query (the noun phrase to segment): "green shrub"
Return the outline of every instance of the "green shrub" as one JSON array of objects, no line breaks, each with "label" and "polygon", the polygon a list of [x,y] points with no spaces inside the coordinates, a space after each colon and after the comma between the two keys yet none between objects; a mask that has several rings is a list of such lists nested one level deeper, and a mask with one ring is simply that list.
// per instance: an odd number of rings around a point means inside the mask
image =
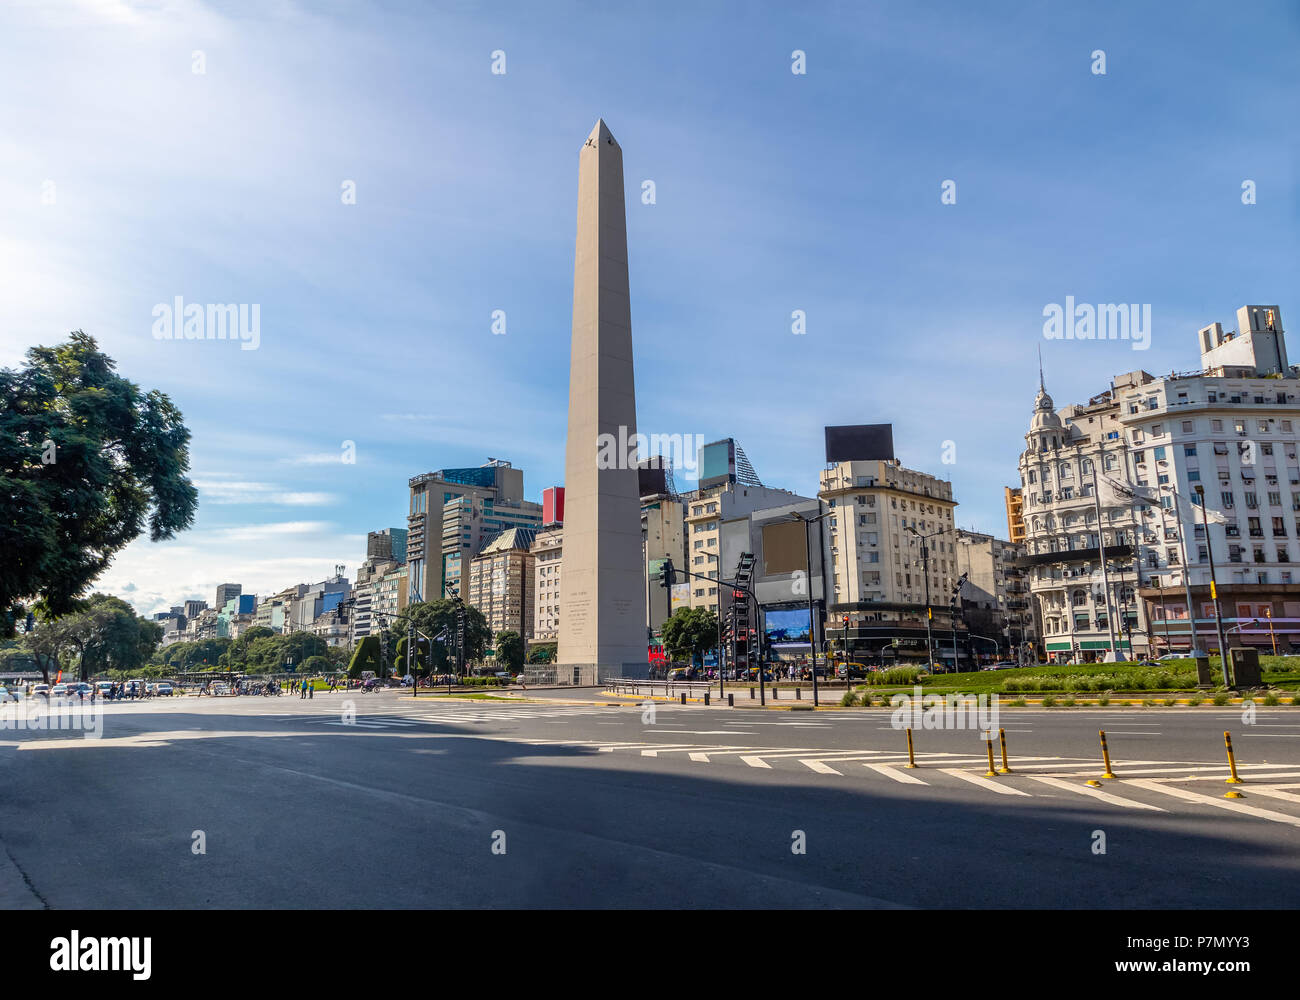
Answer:
[{"label": "green shrub", "polygon": [[1067,698],[1062,699],[1060,703],[1063,707],[1073,707],[1076,703],[1074,698],[1070,697],[1065,697]]},{"label": "green shrub", "polygon": [[1188,699],[1187,704],[1191,707],[1198,706],[1203,703],[1204,699],[1198,696],[1193,696]]},{"label": "green shrub", "polygon": [[1144,707],[1154,707],[1157,703],[1154,699],[1149,698],[1141,700]]},{"label": "green shrub", "polygon": [[858,704],[858,696],[851,691],[846,691],[842,697],[840,703],[844,707],[852,707]]},{"label": "green shrub", "polygon": [[1110,697],[1104,694],[1099,696],[1097,700],[1097,705],[1103,707],[1108,706],[1110,702]]},{"label": "green shrub", "polygon": [[1214,694],[1212,701],[1215,706],[1223,706],[1229,704],[1229,695],[1225,692],[1221,691]]},{"label": "green shrub", "polygon": [[870,674],[869,683],[878,686],[887,686],[914,685],[919,682],[922,676],[927,676],[917,667],[895,667]]},{"label": "green shrub", "polygon": [[1280,699],[1274,692],[1269,692],[1263,699],[1263,704],[1270,707],[1280,705]]},{"label": "green shrub", "polygon": [[1027,700],[1023,697],[1019,697],[1009,702],[1009,704],[1016,707],[1023,707],[1027,705]]},{"label": "green shrub", "polygon": [[1292,696],[1290,704],[1293,706],[1300,706],[1300,693],[1296,693],[1298,694]]},{"label": "green shrub", "polygon": [[1052,707],[1056,705],[1056,700],[1050,696],[1044,696],[1041,701],[1041,705],[1044,707]]},{"label": "green shrub", "polygon": [[1167,698],[1162,701],[1163,705],[1167,707],[1173,707],[1177,705],[1177,698]]}]

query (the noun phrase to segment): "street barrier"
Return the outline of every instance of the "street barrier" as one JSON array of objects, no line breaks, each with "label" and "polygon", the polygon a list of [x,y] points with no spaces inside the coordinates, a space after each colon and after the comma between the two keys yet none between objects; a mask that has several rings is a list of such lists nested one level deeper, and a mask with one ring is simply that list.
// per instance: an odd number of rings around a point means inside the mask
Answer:
[{"label": "street barrier", "polygon": [[988,760],[988,770],[985,777],[990,778],[998,777],[995,768],[993,749],[993,742],[991,738],[991,732],[987,732],[983,734],[986,744]]},{"label": "street barrier", "polygon": [[734,707],[734,693],[728,693],[727,696],[728,703],[728,707]]},{"label": "street barrier", "polygon": [[1112,771],[1108,750],[1106,735],[1104,730],[1099,730],[1100,744],[1103,757],[1104,767],[1103,779],[1117,780],[1117,776]]},{"label": "street barrier", "polygon": [[913,737],[912,730],[909,726],[906,730],[909,762],[906,767],[910,769],[914,769],[918,766],[915,761],[914,756]]},{"label": "street barrier", "polygon": [[999,773],[1004,774],[1008,774],[1012,773],[1008,763],[1006,738],[1004,728],[999,728],[999,737],[1001,750],[1002,766]]},{"label": "street barrier", "polygon": [[[1241,784],[1245,782],[1238,775],[1235,763],[1235,758],[1229,731],[1224,731],[1224,739],[1230,771],[1230,776],[1225,783],[1232,784]],[[1229,790],[1224,796],[1228,798],[1239,798],[1244,797],[1241,793],[1235,790]]]}]

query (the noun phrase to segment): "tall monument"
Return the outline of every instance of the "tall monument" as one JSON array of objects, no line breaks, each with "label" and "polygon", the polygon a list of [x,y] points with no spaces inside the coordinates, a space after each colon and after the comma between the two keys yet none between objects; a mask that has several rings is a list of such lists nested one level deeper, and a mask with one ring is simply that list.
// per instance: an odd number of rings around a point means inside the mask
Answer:
[{"label": "tall monument", "polygon": [[627,454],[636,434],[636,422],[622,153],[603,120],[598,121],[580,151],[566,463],[561,614],[557,658],[560,679],[591,683],[605,676],[644,676],[647,669],[645,599],[636,454]]}]

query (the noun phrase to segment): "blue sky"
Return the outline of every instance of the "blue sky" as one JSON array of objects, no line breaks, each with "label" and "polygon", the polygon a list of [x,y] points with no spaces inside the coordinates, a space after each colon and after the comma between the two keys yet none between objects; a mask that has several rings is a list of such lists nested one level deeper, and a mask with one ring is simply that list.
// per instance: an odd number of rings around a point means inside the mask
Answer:
[{"label": "blue sky", "polygon": [[[1300,9],[1293,3],[1144,5],[840,3],[137,3],[85,0],[0,7],[0,275],[0,365],[18,364],[25,348],[85,328],[137,383],[166,391],[186,414],[201,505],[195,528],[167,544],[133,543],[101,581],[148,613],[232,581],[262,593],[360,563],[366,530],[404,524],[409,475],[501,457],[523,467],[529,497],[562,480],[578,148],[601,116],[624,148],[639,429],[739,439],[765,483],[808,493],[815,488],[825,424],[891,421],[903,463],[953,480],[961,525],[1005,534],[1001,487],[1013,482],[1037,383],[1038,345],[1057,404],[1087,399],[1121,371],[1197,368],[1195,330],[1249,302],[1278,303],[1290,324],[1299,322],[1296,120],[1300,120]],[[1072,295],[1078,301],[1151,303],[1154,329],[1149,351],[1121,342],[1043,342],[1043,307]],[[261,345],[153,339],[153,308],[180,295],[188,302],[259,304]],[[791,311],[807,313],[807,335],[791,334]],[[941,205],[941,184],[956,181],[957,204]],[[492,335],[492,311],[506,311],[507,334]],[[806,75],[791,74],[793,50],[806,52]],[[1256,182],[1258,204],[1240,202],[1245,179]],[[1106,75],[1090,72],[1095,49],[1105,50]],[[656,204],[640,203],[645,179],[656,182]],[[493,51],[505,51],[505,75],[491,73]],[[344,441],[355,442],[356,464],[340,462]],[[356,205],[342,204],[341,188],[355,181]],[[944,441],[955,442],[956,462],[941,464]]]}]

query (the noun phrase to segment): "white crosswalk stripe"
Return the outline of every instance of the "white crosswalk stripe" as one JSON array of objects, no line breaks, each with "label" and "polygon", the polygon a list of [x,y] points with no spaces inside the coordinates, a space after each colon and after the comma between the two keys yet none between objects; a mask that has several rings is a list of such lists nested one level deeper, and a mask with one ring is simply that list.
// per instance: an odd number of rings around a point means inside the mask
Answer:
[{"label": "white crosswalk stripe", "polygon": [[1120,807],[1160,812],[1165,812],[1160,807],[1115,795],[1090,786],[1042,775],[1025,775],[1030,780],[1040,782],[1061,790],[1068,791],[1097,799]]},{"label": "white crosswalk stripe", "polygon": [[1032,797],[1028,793],[1008,785],[1000,779],[991,779],[975,773],[954,768],[939,768],[941,772],[986,788],[999,794],[1028,797]]},{"label": "white crosswalk stripe", "polygon": [[1300,828],[1300,818],[1243,803],[1241,800],[1216,797],[1175,787],[1160,779],[1128,779],[1129,784],[1197,804],[1216,807],[1241,814],[1278,822]]}]

